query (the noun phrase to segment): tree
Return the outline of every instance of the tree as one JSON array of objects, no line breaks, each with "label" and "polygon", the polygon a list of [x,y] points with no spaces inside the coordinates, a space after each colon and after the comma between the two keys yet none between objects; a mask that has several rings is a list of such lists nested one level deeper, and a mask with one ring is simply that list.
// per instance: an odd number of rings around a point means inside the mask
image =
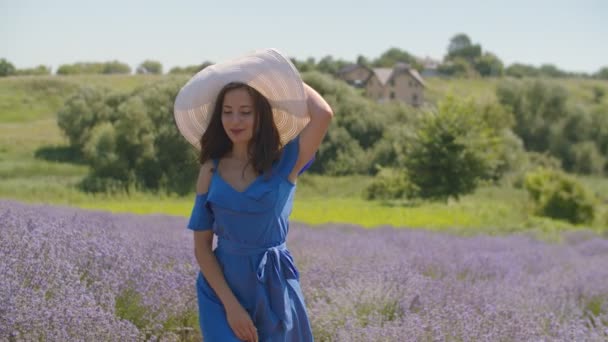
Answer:
[{"label": "tree", "polygon": [[209,66],[215,64],[209,61],[206,61],[202,63],[203,64],[183,67],[176,67],[172,68],[169,72],[169,74],[184,74],[193,75],[204,69]]},{"label": "tree", "polygon": [[360,55],[357,57],[356,64],[363,66],[370,66],[370,62],[369,61],[365,56],[361,55]]},{"label": "tree", "polygon": [[163,70],[162,64],[160,62],[152,60],[145,60],[145,61],[141,63],[138,67],[136,71],[137,74],[162,74]]},{"label": "tree", "polygon": [[481,76],[502,76],[504,67],[502,61],[498,57],[491,53],[487,52],[475,60],[474,67]]},{"label": "tree", "polygon": [[539,71],[533,66],[519,63],[515,63],[507,67],[505,71],[506,75],[518,78],[527,77],[534,77],[539,75]]},{"label": "tree", "polygon": [[470,39],[467,34],[461,33],[454,36],[450,39],[450,42],[448,48],[448,54],[450,54],[457,51],[468,47],[472,45],[472,43]]},{"label": "tree", "polygon": [[444,75],[456,77],[473,77],[478,75],[477,71],[473,67],[468,61],[461,57],[457,57],[452,60],[450,60],[442,64],[438,68],[438,72]]},{"label": "tree", "polygon": [[316,70],[333,75],[337,75],[338,71],[350,63],[343,60],[334,60],[332,56],[328,55],[320,60],[316,66]]},{"label": "tree", "polygon": [[414,68],[420,70],[422,69],[422,67],[415,57],[411,54],[406,51],[393,47],[384,52],[381,56],[373,61],[372,66],[377,67],[383,67],[392,68],[395,64],[399,63],[403,63],[408,64]]},{"label": "tree", "polygon": [[72,147],[81,152],[84,151],[85,144],[89,141],[91,131],[98,123],[105,122],[113,122],[117,119],[116,110],[116,104],[122,100],[108,99],[109,93],[107,89],[91,87],[82,87],[80,91],[67,100],[64,105],[57,114],[57,122],[59,127],[68,138]]},{"label": "tree", "polygon": [[123,190],[133,187],[148,190],[157,190],[162,189],[184,195],[192,191],[198,170],[194,149],[181,136],[172,119],[174,99],[182,85],[181,79],[169,79],[144,86],[129,94],[119,94],[109,95],[102,91],[97,91],[85,88],[77,95],[68,101],[58,116],[60,126],[68,136],[72,145],[83,151],[87,162],[91,167],[90,172],[81,185],[85,189],[91,191],[107,191],[116,188]]},{"label": "tree", "polygon": [[9,76],[15,73],[15,68],[13,64],[6,60],[7,59],[2,58],[1,60],[0,58],[0,77]]},{"label": "tree", "polygon": [[472,44],[470,39],[467,35],[463,34],[458,34],[451,39],[448,48],[448,53],[445,59],[446,61],[454,59],[458,57],[465,59],[469,63],[473,64],[477,58],[481,57],[482,51],[482,47],[478,44]]},{"label": "tree", "polygon": [[103,64],[102,73],[105,74],[130,74],[131,72],[131,68],[128,64],[122,63],[118,61],[110,61],[112,62],[107,62]]},{"label": "tree", "polygon": [[524,143],[526,150],[541,152],[548,151],[552,134],[552,125],[557,124],[561,118],[566,117],[568,112],[567,105],[568,93],[566,89],[559,85],[538,81],[531,82],[511,81],[504,81],[498,84],[496,92],[499,102],[506,107],[515,115],[515,121],[514,132],[521,138]]},{"label": "tree", "polygon": [[489,176],[497,163],[497,149],[500,144],[500,139],[484,120],[479,119],[480,115],[479,110],[471,100],[461,101],[452,96],[448,96],[445,100],[440,103],[437,110],[429,111],[421,120],[414,135],[406,138],[405,165],[410,180],[418,191],[418,195],[423,198],[446,200],[451,197],[458,199],[461,195],[472,192],[476,187],[479,180]]},{"label": "tree", "polygon": [[51,68],[43,65],[40,65],[34,68],[18,69],[17,69],[14,74],[17,75],[50,75],[51,73]]},{"label": "tree", "polygon": [[566,72],[559,69],[554,65],[550,64],[543,64],[538,70],[541,75],[549,77],[563,77],[568,76]]},{"label": "tree", "polygon": [[608,66],[602,68],[593,76],[596,78],[601,79],[608,80]]}]

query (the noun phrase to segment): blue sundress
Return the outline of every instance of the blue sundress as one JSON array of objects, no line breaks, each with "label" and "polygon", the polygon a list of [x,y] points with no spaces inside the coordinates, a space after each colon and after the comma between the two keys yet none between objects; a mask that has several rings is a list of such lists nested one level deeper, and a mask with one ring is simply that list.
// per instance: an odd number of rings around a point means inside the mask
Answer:
[{"label": "blue sundress", "polygon": [[[296,186],[288,178],[298,158],[299,148],[299,135],[285,146],[279,160],[273,162],[270,178],[260,174],[243,192],[238,191],[225,181],[217,171],[218,160],[214,160],[215,167],[207,194],[197,194],[188,226],[191,230],[212,230],[217,236],[217,245],[214,252],[229,286],[241,304],[249,314],[258,332],[259,341],[278,341],[303,342],[314,341],[303,295],[300,287],[298,270],[287,247],[286,242]],[[205,342],[239,341],[228,324],[223,305],[200,271],[196,281],[200,326]]]}]

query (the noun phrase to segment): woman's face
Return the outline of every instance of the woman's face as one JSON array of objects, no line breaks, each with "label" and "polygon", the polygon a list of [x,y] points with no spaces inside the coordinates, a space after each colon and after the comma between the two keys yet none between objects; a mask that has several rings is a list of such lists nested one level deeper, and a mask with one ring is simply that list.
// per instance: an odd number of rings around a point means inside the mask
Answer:
[{"label": "woman's face", "polygon": [[253,136],[255,121],[255,115],[253,101],[248,91],[242,88],[238,88],[230,90],[225,94],[223,103],[221,119],[225,131],[233,144],[248,143]]}]

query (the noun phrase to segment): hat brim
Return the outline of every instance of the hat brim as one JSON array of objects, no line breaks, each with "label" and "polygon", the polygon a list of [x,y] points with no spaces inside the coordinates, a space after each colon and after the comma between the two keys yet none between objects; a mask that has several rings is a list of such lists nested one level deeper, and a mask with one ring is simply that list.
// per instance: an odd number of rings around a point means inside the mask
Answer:
[{"label": "hat brim", "polygon": [[298,71],[289,59],[275,49],[262,49],[241,57],[207,67],[196,74],[182,87],[177,96],[174,105],[174,119],[179,131],[189,143],[200,150],[200,139],[207,128],[214,110],[216,98],[223,87],[229,83],[238,82],[246,84],[252,87],[262,94],[270,103],[275,124],[279,132],[281,143],[284,145],[297,136],[310,120],[307,109],[306,96],[302,80]]}]

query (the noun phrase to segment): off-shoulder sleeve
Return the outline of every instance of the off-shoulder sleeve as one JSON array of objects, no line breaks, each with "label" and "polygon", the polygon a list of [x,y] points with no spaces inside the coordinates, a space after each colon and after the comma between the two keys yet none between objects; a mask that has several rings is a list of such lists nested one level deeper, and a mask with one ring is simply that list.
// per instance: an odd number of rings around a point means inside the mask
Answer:
[{"label": "off-shoulder sleeve", "polygon": [[208,206],[207,201],[207,197],[208,193],[203,194],[196,194],[195,201],[187,228],[193,230],[197,231],[208,230],[212,229],[214,218],[212,210]]}]

